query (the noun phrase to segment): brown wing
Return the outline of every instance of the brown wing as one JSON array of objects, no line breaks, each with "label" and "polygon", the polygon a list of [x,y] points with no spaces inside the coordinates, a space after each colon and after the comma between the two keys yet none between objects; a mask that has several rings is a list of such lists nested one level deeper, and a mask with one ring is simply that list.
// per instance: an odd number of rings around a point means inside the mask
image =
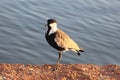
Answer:
[{"label": "brown wing", "polygon": [[61,47],[65,49],[66,50],[67,49],[71,49],[80,50],[79,46],[69,37],[66,33],[59,29],[58,29],[55,36],[55,41],[59,47]]}]

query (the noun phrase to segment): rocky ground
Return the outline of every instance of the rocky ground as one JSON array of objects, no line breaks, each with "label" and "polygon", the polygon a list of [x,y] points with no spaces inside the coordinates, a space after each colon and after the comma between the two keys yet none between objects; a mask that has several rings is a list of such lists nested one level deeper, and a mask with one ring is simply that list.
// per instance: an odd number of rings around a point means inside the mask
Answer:
[{"label": "rocky ground", "polygon": [[36,65],[26,64],[28,65],[20,64],[0,64],[0,80],[120,80],[120,66],[118,65],[104,65],[102,66],[90,64],[61,64],[57,65],[53,64],[49,65],[50,64],[42,65]]}]

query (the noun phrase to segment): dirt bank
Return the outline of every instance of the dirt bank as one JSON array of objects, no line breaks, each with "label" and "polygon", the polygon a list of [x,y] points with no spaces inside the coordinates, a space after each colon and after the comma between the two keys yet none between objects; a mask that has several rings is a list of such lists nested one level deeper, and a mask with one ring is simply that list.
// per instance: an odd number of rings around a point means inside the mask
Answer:
[{"label": "dirt bank", "polygon": [[33,65],[27,64],[29,65],[19,64],[0,64],[0,80],[120,80],[120,66],[118,65],[104,65],[102,66],[90,64],[68,64],[52,65],[47,65],[49,64],[43,65]]}]

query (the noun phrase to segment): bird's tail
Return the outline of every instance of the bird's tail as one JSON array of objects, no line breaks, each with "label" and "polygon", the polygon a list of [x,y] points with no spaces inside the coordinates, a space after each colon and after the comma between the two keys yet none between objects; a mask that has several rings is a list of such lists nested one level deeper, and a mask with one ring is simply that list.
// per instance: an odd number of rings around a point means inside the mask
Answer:
[{"label": "bird's tail", "polygon": [[81,55],[80,52],[84,52],[84,49],[82,48],[79,49],[81,50],[77,50],[77,55],[80,56]]},{"label": "bird's tail", "polygon": [[84,50],[85,49],[81,48],[78,50],[71,48],[73,49],[69,49],[72,51],[76,53],[77,53],[78,56],[82,55],[80,53],[80,52],[84,52]]},{"label": "bird's tail", "polygon": [[84,52],[84,49],[82,48],[81,47],[79,51],[81,52]]}]

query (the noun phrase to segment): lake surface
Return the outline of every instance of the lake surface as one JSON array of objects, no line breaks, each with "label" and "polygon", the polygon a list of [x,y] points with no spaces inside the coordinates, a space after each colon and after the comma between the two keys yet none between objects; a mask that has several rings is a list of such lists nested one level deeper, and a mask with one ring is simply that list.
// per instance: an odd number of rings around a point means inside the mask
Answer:
[{"label": "lake surface", "polygon": [[79,45],[85,49],[85,52],[80,56],[74,55],[73,52],[65,52],[62,59],[61,63],[70,64],[70,63],[95,64],[120,64],[120,0],[74,0],[76,1],[70,0],[63,0],[65,1],[59,0],[0,0],[0,63],[14,63],[35,64],[55,64],[57,60],[58,56],[58,55],[57,51],[50,46],[49,45],[46,41],[44,35],[46,31],[44,27],[45,24],[47,19],[52,18],[56,19],[58,23],[58,27],[64,31],[72,37]]}]

